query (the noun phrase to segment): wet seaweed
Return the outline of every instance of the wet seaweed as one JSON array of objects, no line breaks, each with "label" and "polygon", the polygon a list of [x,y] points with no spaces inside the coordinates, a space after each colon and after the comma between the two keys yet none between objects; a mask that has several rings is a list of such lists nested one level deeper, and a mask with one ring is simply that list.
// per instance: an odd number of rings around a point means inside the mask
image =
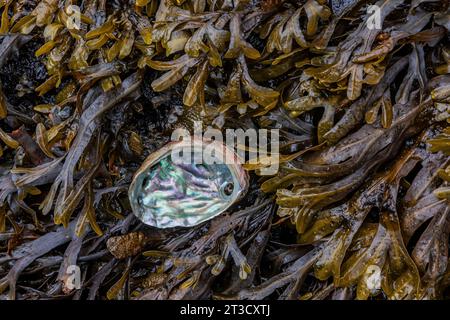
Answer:
[{"label": "wet seaweed", "polygon": [[[60,0],[0,2],[0,299],[447,299],[450,282],[449,251],[450,213],[450,109],[449,42],[450,18],[448,1],[335,1],[313,0],[298,1],[158,0],[115,1],[93,0],[72,1]],[[168,142],[172,129],[183,127],[191,130],[195,119],[217,129],[238,128],[280,129],[280,170],[270,177],[258,175],[265,162],[244,164],[253,177],[246,197],[218,217],[192,228],[158,229],[144,225],[133,216],[127,194],[133,175],[147,156]],[[80,286],[74,288],[68,268],[75,265],[80,268]],[[369,27],[373,17],[367,9],[373,4],[378,9],[380,28]]]}]

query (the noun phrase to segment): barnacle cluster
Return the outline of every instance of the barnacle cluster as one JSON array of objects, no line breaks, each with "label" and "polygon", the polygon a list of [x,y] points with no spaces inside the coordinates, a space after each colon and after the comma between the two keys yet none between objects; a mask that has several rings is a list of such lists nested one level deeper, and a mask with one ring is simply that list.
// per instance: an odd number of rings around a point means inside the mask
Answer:
[{"label": "barnacle cluster", "polygon": [[[183,298],[248,299],[436,299],[449,297],[450,167],[450,14],[448,0],[325,1],[321,0],[5,0],[0,1],[0,298],[23,299],[53,298],[63,295],[81,299],[179,299]],[[193,120],[202,120],[205,127],[280,129],[279,171],[271,176],[259,176],[264,161],[243,166],[252,173],[252,184],[246,197],[221,215],[194,228],[167,230],[152,229],[135,220],[126,194],[132,178],[145,157],[167,142],[174,127],[192,129]],[[67,266],[75,264],[81,267],[83,285],[80,290],[68,286]],[[22,272],[37,276],[43,269],[55,271],[51,279],[38,279],[18,288]]]}]

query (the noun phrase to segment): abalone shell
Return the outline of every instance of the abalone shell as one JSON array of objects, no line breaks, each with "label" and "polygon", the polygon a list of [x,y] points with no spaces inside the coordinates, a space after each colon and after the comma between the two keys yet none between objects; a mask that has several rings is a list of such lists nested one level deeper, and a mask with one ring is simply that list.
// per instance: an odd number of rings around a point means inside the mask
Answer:
[{"label": "abalone shell", "polygon": [[[182,227],[192,227],[213,218],[222,213],[243,196],[248,188],[249,174],[242,168],[240,160],[232,150],[220,142],[192,137],[190,141],[171,142],[162,148],[151,154],[137,171],[130,186],[129,197],[133,213],[145,224],[159,228]],[[195,157],[199,151],[204,152],[206,148],[214,161],[195,161]],[[176,154],[183,154],[187,149],[191,153],[188,161],[180,161]]]}]

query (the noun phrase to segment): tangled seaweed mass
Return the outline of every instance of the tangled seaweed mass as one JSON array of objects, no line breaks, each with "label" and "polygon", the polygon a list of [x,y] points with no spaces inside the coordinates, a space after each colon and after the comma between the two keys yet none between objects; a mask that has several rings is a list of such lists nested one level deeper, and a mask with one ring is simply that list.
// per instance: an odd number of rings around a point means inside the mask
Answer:
[{"label": "tangled seaweed mass", "polygon": [[[441,299],[450,297],[449,233],[450,229],[450,19],[449,2],[432,0],[338,1],[312,0],[0,0],[0,299]],[[192,228],[160,229],[146,226],[133,216],[127,194],[132,178],[146,157],[167,143],[174,128],[192,128],[193,121],[202,119],[204,125],[223,130],[227,128],[280,129],[279,171],[270,177],[257,175],[263,163],[245,165],[252,178],[246,196],[221,215]],[[72,275],[66,271],[75,265],[79,273],[79,285],[74,287]],[[378,27],[371,25],[375,13]]]}]

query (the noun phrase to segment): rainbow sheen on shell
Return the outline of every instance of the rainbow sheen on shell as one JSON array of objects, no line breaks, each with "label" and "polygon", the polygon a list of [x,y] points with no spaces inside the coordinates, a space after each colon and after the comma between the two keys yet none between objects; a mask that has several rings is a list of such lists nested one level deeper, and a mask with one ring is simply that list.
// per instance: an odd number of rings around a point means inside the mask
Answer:
[{"label": "rainbow sheen on shell", "polygon": [[[133,213],[145,224],[159,228],[182,227],[191,227],[211,219],[226,211],[229,207],[243,197],[248,188],[249,180],[248,174],[242,167],[237,155],[222,143],[193,137],[192,140],[169,143],[149,156],[137,171],[129,188],[129,197]],[[206,161],[194,162],[194,152],[197,156],[199,151],[203,152],[206,148],[215,161]],[[190,161],[174,161],[173,156],[182,150],[190,150]],[[225,163],[222,159],[228,159]]]}]

